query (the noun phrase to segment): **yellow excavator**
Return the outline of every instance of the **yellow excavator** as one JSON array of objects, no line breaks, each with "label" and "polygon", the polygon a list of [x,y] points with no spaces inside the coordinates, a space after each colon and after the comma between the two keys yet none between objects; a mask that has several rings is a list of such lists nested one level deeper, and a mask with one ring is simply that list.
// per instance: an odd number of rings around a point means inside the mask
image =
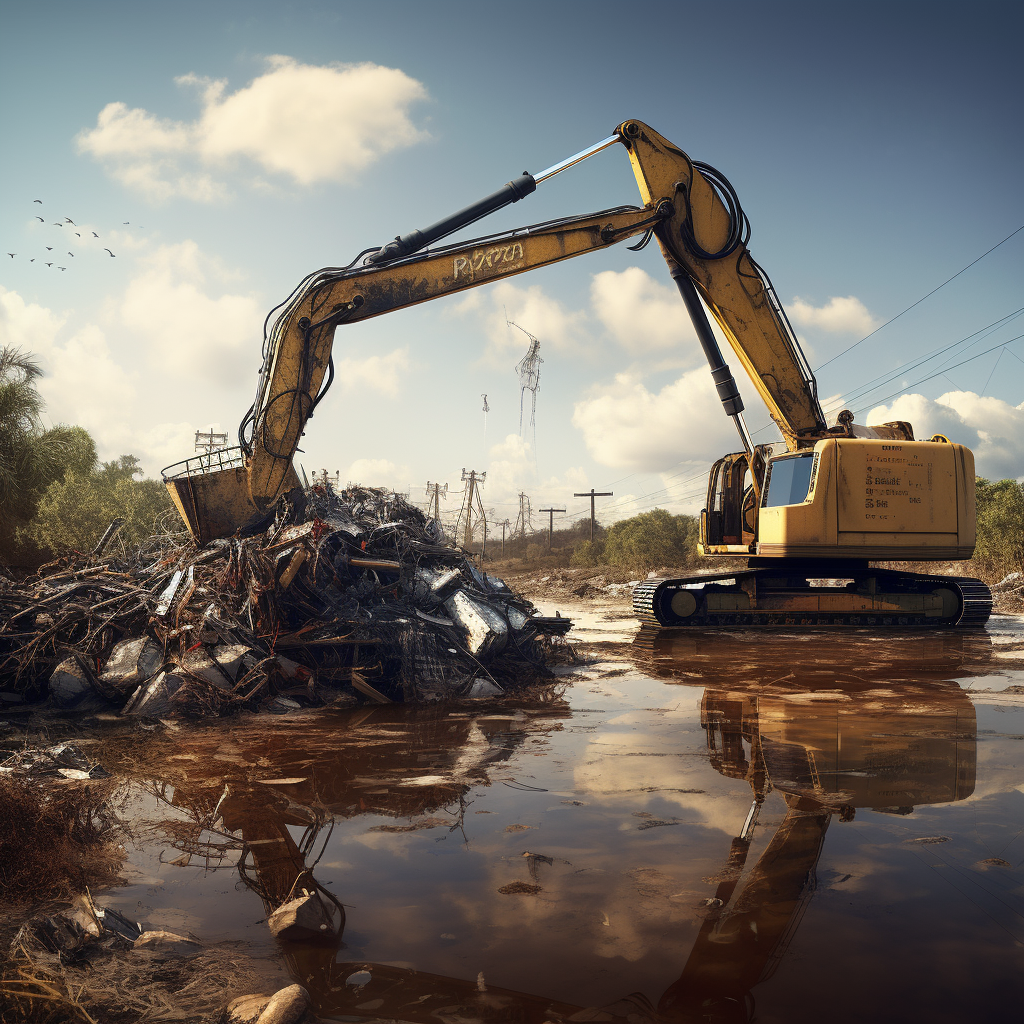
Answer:
[{"label": "yellow excavator", "polygon": [[[348,266],[315,271],[268,317],[256,399],[239,428],[239,448],[187,460],[164,470],[165,483],[197,542],[204,543],[260,521],[281,495],[299,485],[291,462],[308,421],[333,380],[332,344],[336,328],[511,276],[641,236],[635,250],[656,239],[702,343],[723,408],[737,426],[744,449],[715,463],[700,524],[700,553],[737,560],[736,569],[643,583],[634,594],[634,609],[643,623],[669,627],[770,626],[970,627],[983,625],[991,610],[991,594],[981,580],[874,568],[870,561],[944,561],[970,558],[975,547],[974,464],[972,452],[940,435],[919,442],[907,422],[860,426],[846,410],[828,427],[817,397],[816,381],[770,281],[748,251],[749,225],[732,185],[718,170],[694,160],[648,126],[630,119],[603,141],[533,176],[525,172],[496,192],[435,224],[360,253]],[[523,199],[556,174],[615,144],[626,147],[644,204],[559,219],[438,248],[426,247],[499,209]],[[782,434],[783,443],[754,445],[745,424],[742,400],[704,308],[709,309]]]}]

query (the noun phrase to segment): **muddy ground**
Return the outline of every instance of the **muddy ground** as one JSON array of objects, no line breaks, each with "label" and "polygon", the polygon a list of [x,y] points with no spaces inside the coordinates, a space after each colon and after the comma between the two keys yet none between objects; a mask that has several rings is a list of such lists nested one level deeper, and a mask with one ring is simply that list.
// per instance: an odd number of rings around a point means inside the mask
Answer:
[{"label": "muddy ground", "polygon": [[[661,990],[701,931],[720,878],[723,841],[694,824],[702,814],[742,819],[748,798],[709,768],[701,730],[705,706],[724,681],[736,694],[748,686],[803,713],[821,702],[797,691],[823,669],[798,667],[815,643],[782,640],[753,648],[735,636],[663,651],[659,660],[634,648],[630,573],[610,570],[507,564],[488,567],[547,611],[574,615],[578,664],[561,667],[554,685],[506,700],[457,702],[440,708],[389,707],[240,717],[213,723],[128,721],[103,711],[85,718],[0,712],[0,744],[7,751],[70,740],[110,775],[47,782],[37,803],[5,804],[24,820],[64,809],[64,826],[19,830],[0,820],[1,941],[5,950],[24,923],[67,909],[81,892],[153,927],[200,940],[200,951],[177,957],[116,944],[78,960],[49,953],[27,933],[9,949],[0,986],[0,1021],[216,1021],[232,998],[304,981],[324,1019],[393,1019],[564,1020],[583,1010],[639,1024],[661,1019],[653,1004],[617,1000],[618,993]],[[867,709],[870,736],[920,732],[921,705],[933,720],[969,721],[989,753],[957,771],[971,788],[927,797],[943,748],[932,745],[917,802],[961,800],[978,790],[969,824],[900,807],[857,811],[866,829],[878,817],[890,844],[873,853],[886,872],[901,870],[898,843],[944,842],[945,859],[964,835],[985,833],[988,853],[971,854],[989,890],[1000,872],[1020,872],[1012,836],[996,841],[1024,786],[1010,716],[1022,713],[1024,619],[995,616],[985,637],[938,636],[893,645],[884,638],[838,639],[820,658],[843,672],[825,693]],[[312,861],[324,890],[334,885],[347,910],[340,950],[275,943],[265,919]],[[873,890],[863,854],[818,868],[836,892],[871,892],[862,930],[889,897]],[[947,912],[987,959],[973,970],[1006,972],[1011,950],[967,911],[950,906]],[[767,1020],[801,1021],[799,986],[764,988]],[[928,944],[935,916],[918,883],[922,933],[904,919],[900,940]],[[937,992],[930,1020],[944,1020],[966,1004]],[[781,802],[766,819],[763,847],[787,810]],[[1021,884],[1009,878],[997,892],[1016,907]],[[999,1007],[1009,989],[989,986],[987,1008]],[[986,716],[977,724],[963,687]],[[961,723],[955,746],[960,759],[966,747]],[[814,920],[804,931],[827,943]],[[688,861],[673,852],[685,836]],[[982,773],[998,763],[997,785]],[[886,997],[898,1016],[903,996]],[[997,610],[1018,611],[1017,597]],[[853,1019],[834,1006],[833,1020]],[[813,944],[798,955],[813,962]]]}]

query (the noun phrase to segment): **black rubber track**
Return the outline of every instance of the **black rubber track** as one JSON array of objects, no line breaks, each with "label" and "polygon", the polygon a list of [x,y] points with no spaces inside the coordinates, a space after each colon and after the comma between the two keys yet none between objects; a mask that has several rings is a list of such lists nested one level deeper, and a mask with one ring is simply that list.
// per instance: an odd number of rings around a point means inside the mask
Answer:
[{"label": "black rubber track", "polygon": [[665,592],[686,584],[706,584],[755,577],[776,578],[788,567],[782,565],[772,568],[739,569],[672,578],[656,578],[641,582],[633,592],[634,613],[643,626],[704,629],[711,628],[878,628],[946,628],[967,629],[983,627],[991,614],[992,598],[988,585],[972,577],[938,576],[885,569],[860,569],[852,571],[836,565],[825,565],[809,575],[804,566],[789,568],[790,575],[808,578],[852,578],[873,576],[881,583],[892,582],[894,591],[910,591],[918,584],[932,589],[946,585],[960,594],[961,606],[956,617],[942,618],[909,614],[822,613],[779,611],[718,611],[710,613],[702,606],[686,621],[662,612]]}]

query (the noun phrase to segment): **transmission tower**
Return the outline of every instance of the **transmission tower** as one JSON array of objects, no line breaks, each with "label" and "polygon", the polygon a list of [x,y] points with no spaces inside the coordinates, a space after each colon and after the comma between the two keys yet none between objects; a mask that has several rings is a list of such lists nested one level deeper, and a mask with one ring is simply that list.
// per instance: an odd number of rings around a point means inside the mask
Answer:
[{"label": "transmission tower", "polygon": [[474,470],[466,471],[463,467],[462,472],[462,480],[469,485],[466,490],[466,497],[456,527],[456,535],[460,521],[463,528],[463,546],[465,550],[470,550],[475,525],[483,524],[486,543],[486,517],[479,488],[486,480],[486,472],[478,473]]},{"label": "transmission tower", "polygon": [[528,351],[515,368],[519,377],[521,393],[520,426],[520,435],[522,435],[523,425],[524,400],[526,391],[531,391],[531,410],[530,423],[535,451],[536,449],[536,431],[535,418],[537,394],[540,382],[540,364],[544,361],[539,354],[540,342],[536,337],[514,322],[506,320],[507,325],[515,327],[524,333],[530,340]]},{"label": "transmission tower", "polygon": [[426,492],[428,499],[428,507],[427,514],[436,520],[441,520],[439,503],[441,499],[447,500],[448,490],[448,483],[442,484],[428,481],[426,487]]},{"label": "transmission tower", "polygon": [[525,540],[527,533],[533,531],[531,516],[532,511],[529,497],[521,491],[518,496],[520,505],[519,513],[511,534],[513,538],[519,537]]},{"label": "transmission tower", "polygon": [[204,432],[196,430],[195,435],[195,452],[202,452],[208,454],[220,449],[228,447],[228,433],[220,433],[212,431]]}]

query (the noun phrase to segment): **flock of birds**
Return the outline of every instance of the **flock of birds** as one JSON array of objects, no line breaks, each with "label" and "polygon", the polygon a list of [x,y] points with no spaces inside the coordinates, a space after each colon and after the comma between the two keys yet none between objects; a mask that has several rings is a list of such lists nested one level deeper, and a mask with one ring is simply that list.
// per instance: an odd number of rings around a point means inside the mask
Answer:
[{"label": "flock of birds", "polygon": [[[52,258],[52,262],[47,262],[46,257],[37,257],[29,258],[28,262],[33,263],[37,260],[49,268],[56,266],[59,271],[66,271],[68,267],[59,265],[60,256]],[[63,219],[53,222],[52,226],[63,228],[69,226],[74,229],[79,226],[69,217],[64,217]],[[116,258],[114,253],[109,248],[103,247],[103,251],[107,253],[110,258]],[[34,218],[44,225],[47,223],[45,218],[36,214]],[[20,254],[8,251],[7,256],[16,260]],[[44,246],[48,254],[54,252],[55,246]],[[90,231],[91,237],[99,240],[100,236],[94,231]],[[43,205],[42,200],[36,198],[32,203]],[[74,258],[75,253],[69,250],[65,255]],[[74,235],[78,238],[82,238],[81,232],[73,231]],[[123,222],[124,226],[129,226],[131,222]]]}]

